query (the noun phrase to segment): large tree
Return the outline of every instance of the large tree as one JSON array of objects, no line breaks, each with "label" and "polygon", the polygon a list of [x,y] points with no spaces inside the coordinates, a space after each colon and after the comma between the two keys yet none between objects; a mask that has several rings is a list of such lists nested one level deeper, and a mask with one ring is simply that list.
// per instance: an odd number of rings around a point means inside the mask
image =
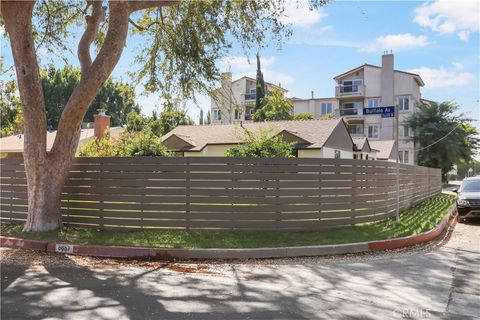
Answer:
[{"label": "large tree", "polygon": [[454,164],[471,161],[479,147],[478,131],[471,125],[469,120],[461,116],[455,114],[459,107],[456,103],[450,102],[445,102],[439,103],[432,102],[424,104],[417,105],[417,112],[411,116],[407,123],[415,132],[414,139],[417,149],[418,164],[430,167],[441,168],[444,181],[448,172],[452,169]]},{"label": "large tree", "polygon": [[11,80],[7,81],[0,80],[0,137],[2,137],[21,133],[23,130],[23,117],[21,103],[20,99],[17,94],[17,89],[15,81]]},{"label": "large tree", "polygon": [[[57,129],[63,109],[69,98],[80,81],[81,74],[80,69],[67,65],[61,69],[56,69],[53,65],[49,65],[46,69],[41,71],[42,85],[44,93],[47,121],[47,125]],[[140,108],[135,102],[135,88],[131,85],[122,82],[114,81],[111,77],[106,80],[85,114],[83,122],[93,122],[95,113],[97,109],[105,109],[111,117],[111,126],[120,126],[126,124],[126,116],[130,111],[140,112]]]},{"label": "large tree", "polygon": [[283,92],[273,89],[268,95],[263,101],[264,101],[262,108],[258,110],[256,110],[253,116],[254,121],[267,121],[286,120],[290,120],[294,119],[293,110],[293,106],[292,101],[284,96]]},{"label": "large tree", "polygon": [[264,82],[263,74],[261,70],[261,65],[259,53],[257,53],[256,57],[257,61],[256,82],[256,96],[255,107],[255,111],[259,111],[263,106],[264,104],[264,100],[266,93],[265,80]]},{"label": "large tree", "polygon": [[[285,0],[253,1],[216,0],[206,1],[181,1],[177,0],[149,1],[85,1],[44,1],[36,3],[32,1],[7,1],[1,0],[1,17],[8,35],[13,56],[25,123],[24,158],[28,190],[28,215],[24,231],[41,231],[57,229],[62,223],[60,206],[61,193],[77,148],[82,120],[90,105],[118,62],[126,43],[130,22],[134,27],[134,32],[143,39],[134,44],[139,53],[130,69],[134,80],[144,82],[148,90],[159,92],[166,99],[173,96],[182,98],[191,97],[192,92],[200,89],[207,90],[220,78],[215,62],[226,55],[236,39],[247,52],[253,48],[260,48],[270,40],[269,35],[279,42],[290,30],[283,22]],[[77,53],[81,71],[80,80],[63,108],[55,141],[50,152],[46,152],[46,132],[47,124],[44,95],[37,58],[37,47],[43,46],[53,53],[60,52],[71,47],[72,34],[79,30],[78,24],[83,24],[84,30],[78,44]],[[324,0],[310,0],[313,7],[324,4]],[[92,50],[92,44],[96,45],[96,51]],[[91,52],[97,52],[93,59]]]}]

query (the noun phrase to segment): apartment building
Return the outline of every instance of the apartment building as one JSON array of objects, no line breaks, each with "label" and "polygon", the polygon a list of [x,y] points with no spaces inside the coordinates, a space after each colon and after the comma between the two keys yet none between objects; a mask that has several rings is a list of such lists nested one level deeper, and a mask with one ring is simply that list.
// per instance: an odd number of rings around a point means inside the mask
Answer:
[{"label": "apartment building", "polygon": [[[212,124],[230,124],[248,121],[251,121],[255,110],[256,92],[256,79],[245,76],[232,82],[232,75],[230,72],[222,73],[221,80],[221,87],[215,90],[211,96],[211,106]],[[288,91],[279,85],[278,86],[268,82],[265,82],[266,94],[274,89],[279,90],[284,94]]]},{"label": "apartment building", "polygon": [[306,112],[312,113],[316,118],[331,114],[334,118],[341,117],[347,122],[348,130],[353,137],[367,137],[370,141],[381,140],[394,140],[396,132],[395,127],[395,118],[376,113],[378,107],[398,106],[399,114],[399,158],[402,163],[414,164],[416,162],[414,149],[413,134],[405,123],[408,118],[416,111],[416,106],[421,100],[420,88],[425,84],[419,75],[394,69],[394,55],[386,53],[382,57],[382,62],[381,66],[365,64],[333,77],[336,83],[335,92],[335,97],[327,98],[313,98],[313,93],[311,99],[292,99],[295,114]]}]

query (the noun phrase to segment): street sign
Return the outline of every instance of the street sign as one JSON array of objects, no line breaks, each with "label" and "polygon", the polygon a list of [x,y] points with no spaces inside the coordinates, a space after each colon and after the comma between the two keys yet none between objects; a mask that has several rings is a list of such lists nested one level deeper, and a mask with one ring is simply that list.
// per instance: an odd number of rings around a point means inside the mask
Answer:
[{"label": "street sign", "polygon": [[387,118],[396,116],[395,115],[395,110],[394,106],[389,106],[385,107],[367,108],[365,108],[363,110],[363,115],[380,114],[381,114],[382,118]]}]

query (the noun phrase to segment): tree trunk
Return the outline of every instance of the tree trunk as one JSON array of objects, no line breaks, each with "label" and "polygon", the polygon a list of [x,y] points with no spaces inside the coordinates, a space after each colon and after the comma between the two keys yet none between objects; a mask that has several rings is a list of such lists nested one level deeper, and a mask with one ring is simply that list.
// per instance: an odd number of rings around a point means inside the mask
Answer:
[{"label": "tree trunk", "polygon": [[52,177],[50,170],[41,172],[28,176],[28,202],[29,212],[26,224],[25,225],[23,231],[45,231],[56,230],[62,226],[61,205],[61,195],[63,184],[58,183],[58,179],[56,177]]},{"label": "tree trunk", "polygon": [[90,46],[98,32],[99,23],[103,20],[105,13],[101,2],[87,1],[88,6],[92,5],[92,15],[86,17],[86,29],[79,44],[78,54],[81,67],[81,79],[63,110],[53,147],[47,154],[46,137],[46,129],[47,125],[44,98],[35,47],[32,24],[34,1],[0,1],[0,13],[9,36],[16,72],[20,96],[22,102],[25,126],[24,135],[24,157],[28,194],[28,217],[23,231],[45,231],[58,229],[62,226],[61,207],[61,193],[77,148],[82,119],[94,98],[117,64],[125,45],[128,31],[128,16],[136,10],[173,5],[178,1],[109,1],[109,26],[102,46],[93,63],[90,54]]}]

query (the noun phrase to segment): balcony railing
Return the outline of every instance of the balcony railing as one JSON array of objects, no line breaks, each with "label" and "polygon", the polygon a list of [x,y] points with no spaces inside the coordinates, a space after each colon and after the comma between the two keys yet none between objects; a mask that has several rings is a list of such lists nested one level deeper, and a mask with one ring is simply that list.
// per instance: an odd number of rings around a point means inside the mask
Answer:
[{"label": "balcony railing", "polygon": [[340,108],[340,116],[360,115],[362,114],[361,112],[361,108]]},{"label": "balcony railing", "polygon": [[256,94],[245,94],[245,98],[243,98],[247,101],[248,100],[256,100]]},{"label": "balcony railing", "polygon": [[358,85],[349,85],[343,86],[345,85],[336,86],[336,97],[360,96],[363,96],[365,91],[365,87],[362,83]]}]

